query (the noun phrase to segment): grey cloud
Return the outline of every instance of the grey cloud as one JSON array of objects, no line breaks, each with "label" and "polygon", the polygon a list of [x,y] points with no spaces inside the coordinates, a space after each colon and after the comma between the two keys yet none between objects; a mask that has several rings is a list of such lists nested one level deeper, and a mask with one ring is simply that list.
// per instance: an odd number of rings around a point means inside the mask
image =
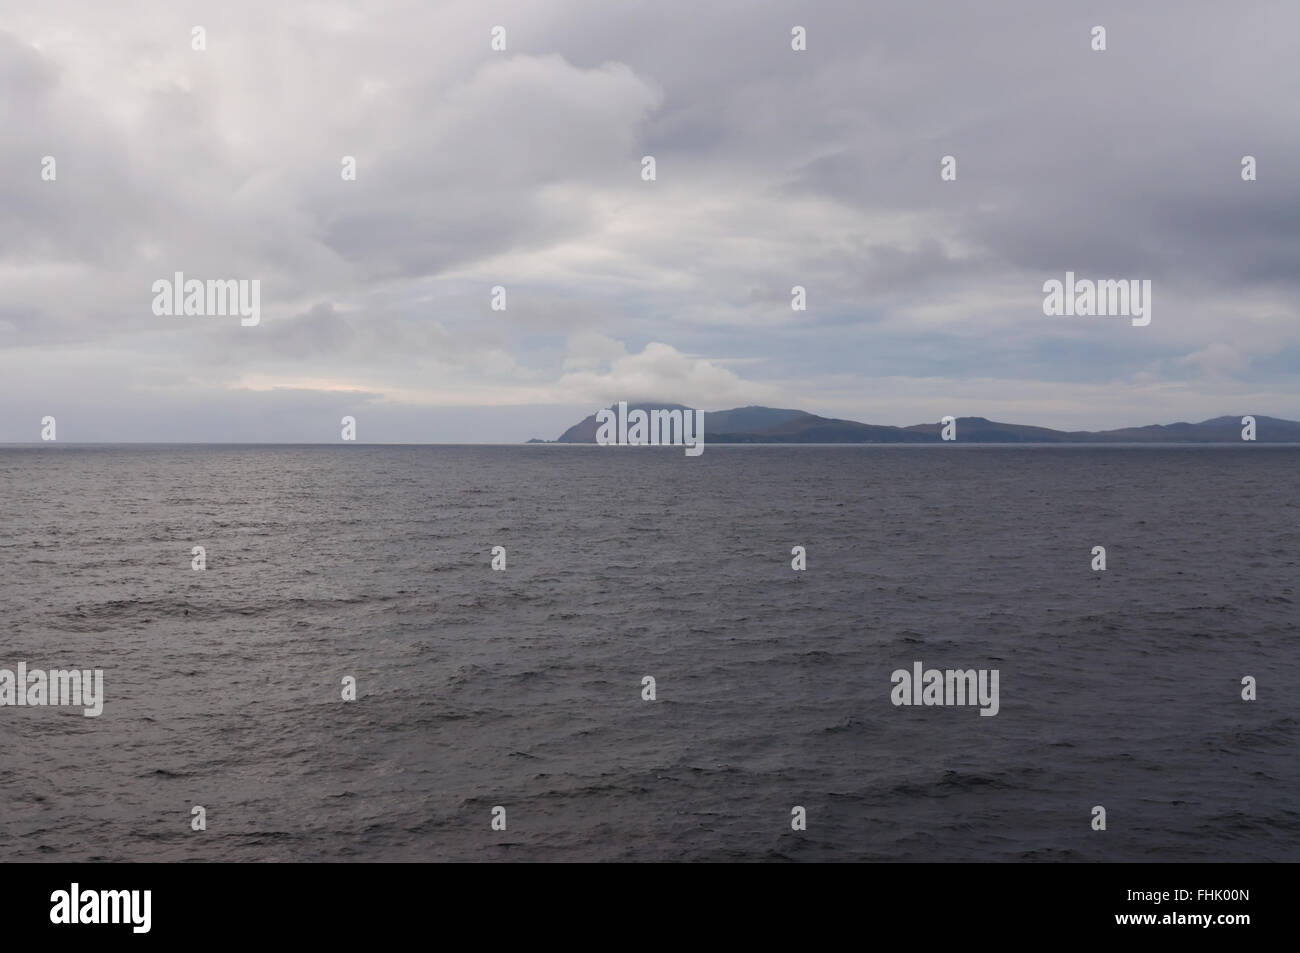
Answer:
[{"label": "grey cloud", "polygon": [[[843,416],[886,412],[881,379],[924,381],[917,392],[970,385],[993,405],[1016,393],[1030,423],[1036,384],[1069,382],[1105,423],[1148,423],[1136,396],[1169,383],[1171,400],[1209,404],[1249,387],[1280,397],[1261,412],[1300,418],[1296,262],[1300,247],[1300,133],[1294,122],[1296,7],[1268,2],[1095,2],[1088,9],[1024,0],[982,5],[735,0],[638,5],[566,0],[486,11],[477,3],[302,6],[235,1],[210,16],[208,51],[189,50],[190,10],[155,1],[103,8],[53,0],[7,19],[0,46],[0,290],[0,401],[33,412],[58,395],[117,435],[137,419],[141,439],[170,424],[147,411],[150,388],[188,409],[197,432],[229,435],[261,400],[285,409],[286,433],[337,409],[337,392],[426,401],[558,402],[620,384],[649,391],[678,377],[730,397],[769,392]],[[1146,330],[1042,318],[1040,284],[1066,271],[1156,280],[1156,318]],[[180,270],[191,276],[261,279],[263,325],[152,316],[150,282]],[[627,356],[582,372],[573,340],[597,330]],[[497,21],[510,28],[509,53],[490,52],[486,29]],[[508,286],[508,312],[486,309],[491,285]],[[1110,50],[1089,52],[1088,28],[1105,24]],[[808,287],[809,312],[789,311],[791,285]],[[939,158],[957,156],[958,182],[939,182]],[[660,180],[640,181],[639,157],[656,155]],[[1259,182],[1240,181],[1242,154],[1258,157]],[[38,180],[43,154],[59,160],[57,183]],[[793,24],[808,28],[808,52],[788,48]],[[357,156],[358,181],[340,181],[341,156]]]}]

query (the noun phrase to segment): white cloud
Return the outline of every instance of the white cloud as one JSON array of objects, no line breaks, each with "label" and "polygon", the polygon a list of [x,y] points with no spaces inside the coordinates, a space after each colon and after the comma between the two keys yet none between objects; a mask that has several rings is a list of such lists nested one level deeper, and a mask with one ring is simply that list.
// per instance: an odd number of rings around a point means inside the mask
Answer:
[{"label": "white cloud", "polygon": [[640,353],[632,353],[621,343],[594,334],[583,336],[574,343],[580,349],[566,360],[566,370],[552,391],[556,402],[583,402],[606,406],[618,400],[676,403],[713,410],[774,399],[776,395],[771,388],[744,380],[726,366],[706,358],[684,354],[664,343],[650,341]]}]

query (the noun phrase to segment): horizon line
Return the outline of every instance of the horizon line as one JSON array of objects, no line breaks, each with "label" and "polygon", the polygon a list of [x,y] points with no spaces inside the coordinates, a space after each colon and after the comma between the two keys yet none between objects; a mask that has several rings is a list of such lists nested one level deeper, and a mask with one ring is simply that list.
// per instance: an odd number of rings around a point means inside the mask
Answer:
[{"label": "horizon line", "polygon": [[[681,444],[650,445],[599,444],[595,442],[534,440],[506,442],[371,442],[349,441],[321,442],[287,441],[70,441],[0,442],[0,448],[99,447],[539,447],[598,447],[628,449],[681,449]],[[710,447],[723,448],[778,447],[785,448],[810,447],[839,447],[926,448],[955,446],[1073,448],[1102,447],[1208,447],[1248,446],[1300,447],[1300,441],[1270,441],[1196,440],[1174,441],[1001,441],[953,440],[924,442],[854,441],[818,442],[788,441],[783,442],[727,441],[705,444]]]}]

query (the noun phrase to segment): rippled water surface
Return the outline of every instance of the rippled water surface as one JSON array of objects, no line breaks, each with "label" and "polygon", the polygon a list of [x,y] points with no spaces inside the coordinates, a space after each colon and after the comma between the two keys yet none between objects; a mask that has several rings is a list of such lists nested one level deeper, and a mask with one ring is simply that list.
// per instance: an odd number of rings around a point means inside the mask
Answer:
[{"label": "rippled water surface", "polygon": [[[983,860],[1300,860],[1300,648],[1296,594],[1300,547],[1300,449],[1289,447],[710,447],[696,459],[676,449],[569,447],[42,447],[0,449],[0,668],[103,668],[107,702],[98,719],[67,708],[0,707],[0,855],[10,860],[562,860],[607,859]],[[937,668],[998,668],[1000,714],[981,718],[976,707],[893,707],[890,674],[919,660]],[[807,807],[808,831],[790,831],[791,806]],[[206,806],[208,830],[190,831],[191,806]],[[1108,571],[1090,570],[1092,546],[1106,546]],[[1108,830],[1090,831],[1092,806],[1106,806]],[[1242,676],[1258,679],[1258,701],[1241,701]],[[793,545],[807,547],[808,571],[791,571]],[[507,808],[507,831],[490,829],[492,806]],[[206,547],[207,570],[191,570],[191,546]],[[345,675],[357,678],[358,701],[340,700]],[[490,549],[507,548],[507,570],[491,571]],[[644,675],[656,678],[657,701],[641,700]]]}]

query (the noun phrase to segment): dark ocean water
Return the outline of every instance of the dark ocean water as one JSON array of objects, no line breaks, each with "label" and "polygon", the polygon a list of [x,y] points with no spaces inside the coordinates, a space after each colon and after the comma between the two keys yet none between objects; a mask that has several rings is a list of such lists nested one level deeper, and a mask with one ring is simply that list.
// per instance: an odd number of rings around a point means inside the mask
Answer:
[{"label": "dark ocean water", "polygon": [[[0,707],[0,858],[15,860],[1300,860],[1300,662],[1296,585],[1300,561],[1300,447],[711,447],[694,460],[677,449],[570,447],[44,447],[0,449],[0,668],[103,668],[107,703],[98,719],[67,708]],[[889,674],[918,660],[937,668],[998,668],[1001,712],[982,718],[975,707],[893,707]],[[790,830],[791,806],[807,807],[808,831]],[[808,571],[791,571],[791,546],[807,547]],[[208,830],[190,831],[191,805],[206,807]],[[1092,546],[1106,546],[1108,571],[1090,571]],[[357,677],[359,700],[340,700],[342,676]],[[1241,701],[1242,676],[1258,678],[1258,701]],[[1108,830],[1090,830],[1092,806],[1107,808]],[[507,808],[507,831],[490,829],[492,806]],[[192,545],[206,547],[207,570],[190,569]],[[494,545],[507,547],[507,570],[489,568]],[[642,676],[656,677],[657,701],[641,700]]]}]

